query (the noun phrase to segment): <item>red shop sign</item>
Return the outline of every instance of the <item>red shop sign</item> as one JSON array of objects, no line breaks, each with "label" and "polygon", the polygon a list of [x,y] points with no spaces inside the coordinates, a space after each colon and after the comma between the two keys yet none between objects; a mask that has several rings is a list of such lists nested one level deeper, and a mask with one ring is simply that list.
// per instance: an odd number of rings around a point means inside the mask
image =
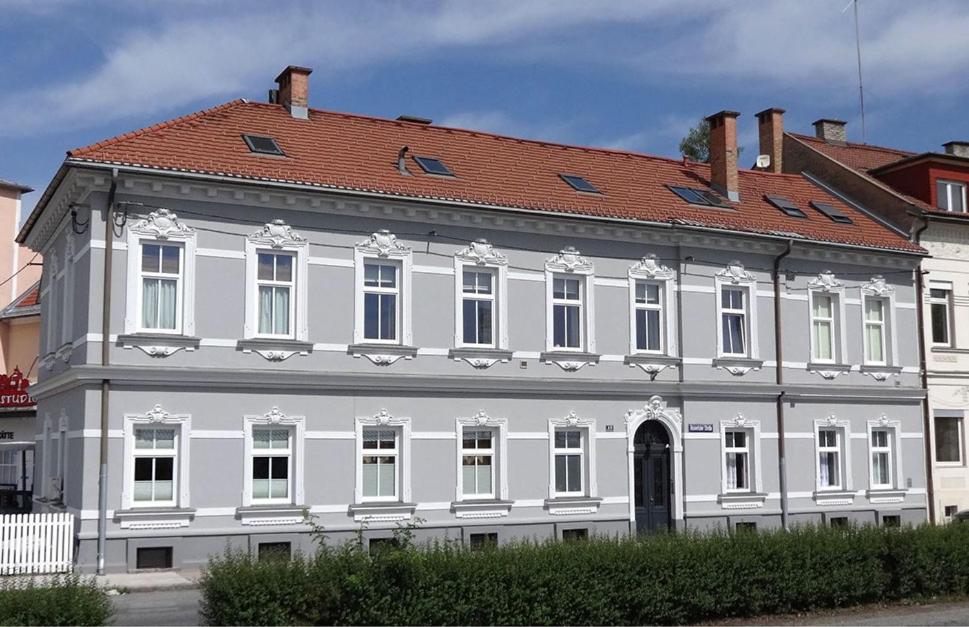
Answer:
[{"label": "red shop sign", "polygon": [[10,408],[33,407],[35,402],[30,395],[28,389],[30,381],[24,378],[19,368],[15,368],[12,374],[8,375],[0,374],[0,408]]}]

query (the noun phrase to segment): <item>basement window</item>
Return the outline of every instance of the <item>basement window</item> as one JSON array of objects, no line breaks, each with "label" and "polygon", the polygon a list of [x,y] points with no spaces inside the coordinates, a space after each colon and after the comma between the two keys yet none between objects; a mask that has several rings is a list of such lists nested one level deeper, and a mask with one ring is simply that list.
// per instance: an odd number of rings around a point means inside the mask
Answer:
[{"label": "basement window", "polygon": [[565,174],[559,174],[560,177],[573,188],[578,191],[593,193],[602,193],[598,189],[587,180],[581,176]]},{"label": "basement window", "polygon": [[773,195],[765,195],[765,199],[786,214],[787,216],[797,218],[807,218],[806,214],[802,211],[791,201],[785,197]]},{"label": "basement window", "polygon": [[414,159],[418,164],[426,173],[444,176],[455,176],[444,163],[441,159],[427,157],[415,156]]},{"label": "basement window", "polygon": [[682,199],[691,204],[696,205],[729,208],[725,201],[711,191],[703,189],[699,189],[681,186],[673,186],[671,185],[667,187]]},{"label": "basement window", "polygon": [[845,224],[853,224],[853,220],[848,216],[844,214],[841,210],[830,204],[816,201],[811,201],[810,203],[815,209],[835,222]]},{"label": "basement window", "polygon": [[242,137],[252,153],[262,154],[277,155],[281,156],[285,154],[279,146],[274,138],[265,136],[260,136],[248,134],[243,134]]}]

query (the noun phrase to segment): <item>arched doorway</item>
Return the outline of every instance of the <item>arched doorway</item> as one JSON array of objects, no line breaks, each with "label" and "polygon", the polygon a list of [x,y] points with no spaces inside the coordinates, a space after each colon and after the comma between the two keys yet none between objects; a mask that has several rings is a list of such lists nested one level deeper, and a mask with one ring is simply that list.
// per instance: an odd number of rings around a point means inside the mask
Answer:
[{"label": "arched doorway", "polygon": [[636,429],[633,441],[634,509],[637,534],[670,529],[671,525],[673,505],[673,485],[671,473],[671,451],[670,433],[663,424],[656,420],[646,420]]}]

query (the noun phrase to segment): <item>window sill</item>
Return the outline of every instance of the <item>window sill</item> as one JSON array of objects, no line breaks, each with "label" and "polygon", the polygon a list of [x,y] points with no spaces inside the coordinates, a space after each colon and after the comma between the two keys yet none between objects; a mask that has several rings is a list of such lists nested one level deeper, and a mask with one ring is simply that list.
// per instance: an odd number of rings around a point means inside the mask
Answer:
[{"label": "window sill", "polygon": [[931,346],[931,352],[936,353],[964,354],[969,354],[969,349],[965,348],[958,348],[946,346]]},{"label": "window sill", "polygon": [[763,360],[744,357],[719,357],[712,360],[712,365],[716,368],[725,370],[735,376],[743,376],[752,370],[756,371],[761,369],[763,365]]},{"label": "window sill", "polygon": [[348,509],[348,513],[352,516],[355,522],[395,522],[409,520],[413,517],[416,507],[416,503],[405,503],[404,502],[376,502],[351,504]]},{"label": "window sill", "polygon": [[595,497],[578,496],[580,497],[558,497],[546,499],[544,504],[549,513],[553,515],[561,515],[592,514],[597,512],[603,498]]},{"label": "window sill", "polygon": [[878,381],[885,381],[891,376],[898,376],[901,372],[901,367],[893,366],[862,365],[860,368],[860,372],[873,378]]},{"label": "window sill", "polygon": [[310,342],[288,339],[260,338],[239,339],[236,348],[246,354],[254,352],[260,355],[269,361],[281,362],[298,353],[305,356],[313,351],[313,344]]},{"label": "window sill", "polygon": [[493,499],[484,499],[472,500],[467,500],[451,502],[451,510],[457,518],[470,519],[498,518],[508,516],[514,501]]},{"label": "window sill", "polygon": [[122,529],[142,530],[157,529],[171,529],[187,527],[194,518],[196,512],[195,508],[160,507],[133,508],[115,511],[115,519],[119,522]]},{"label": "window sill", "polygon": [[718,503],[725,509],[750,509],[763,507],[767,497],[767,493],[745,492],[732,492],[718,495]]},{"label": "window sill", "polygon": [[655,353],[644,353],[632,353],[624,357],[624,364],[634,367],[638,367],[651,376],[654,377],[667,368],[679,368],[682,363],[682,359],[678,357]]},{"label": "window sill", "polygon": [[827,380],[832,380],[840,375],[850,372],[851,368],[850,364],[831,363],[819,362],[809,362],[807,365],[807,370],[812,373],[817,374]]},{"label": "window sill", "polygon": [[271,525],[288,525],[304,523],[308,507],[286,504],[268,504],[266,505],[253,505],[236,508],[236,514],[242,525],[254,526]]},{"label": "window sill", "polygon": [[598,354],[580,351],[547,351],[540,354],[540,361],[549,364],[554,364],[566,371],[571,372],[577,371],[586,365],[593,365],[598,364],[600,357]]},{"label": "window sill", "polygon": [[852,505],[854,501],[855,492],[850,490],[816,490],[813,494],[814,501],[819,505]]},{"label": "window sill", "polygon": [[118,335],[117,344],[127,349],[138,348],[153,357],[166,357],[180,350],[195,351],[200,345],[200,338],[174,334],[146,333],[136,333],[132,334]]},{"label": "window sill", "polygon": [[496,363],[500,362],[505,363],[511,360],[513,354],[510,350],[490,348],[464,347],[449,349],[448,358],[457,361],[465,361],[475,368],[480,369],[488,368]]},{"label": "window sill", "polygon": [[389,366],[401,359],[412,359],[417,356],[418,349],[415,347],[396,344],[379,344],[359,343],[348,346],[348,353],[357,358],[361,357],[365,357],[378,366]]},{"label": "window sill", "polygon": [[879,503],[899,503],[903,502],[907,493],[905,489],[886,488],[868,489],[866,495],[870,502],[874,504]]}]

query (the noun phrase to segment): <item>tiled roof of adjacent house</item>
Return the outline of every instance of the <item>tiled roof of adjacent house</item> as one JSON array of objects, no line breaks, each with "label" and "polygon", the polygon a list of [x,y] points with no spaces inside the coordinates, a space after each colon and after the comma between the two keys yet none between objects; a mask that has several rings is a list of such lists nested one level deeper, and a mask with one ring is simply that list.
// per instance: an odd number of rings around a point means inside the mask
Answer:
[{"label": "tiled roof of adjacent house", "polygon": [[864,171],[880,167],[907,157],[915,155],[917,153],[892,148],[848,142],[840,143],[829,142],[814,136],[792,133],[788,133],[817,150],[852,168]]},{"label": "tiled roof of adjacent house", "polygon": [[[285,182],[357,192],[590,217],[682,225],[875,248],[920,252],[920,248],[855,208],[828,194],[803,176],[740,170],[740,201],[725,209],[691,205],[669,190],[668,186],[709,187],[710,166],[618,150],[570,146],[413,122],[377,118],[310,109],[308,120],[294,119],[283,106],[238,100],[68,152],[70,162],[95,162],[260,181]],[[284,155],[255,154],[241,137],[245,134],[274,138]],[[807,218],[789,217],[763,198],[767,194],[785,196],[805,211]],[[832,204],[852,219],[853,224],[837,224],[809,206],[811,200]],[[441,160],[454,176],[428,175],[412,157],[429,157]],[[559,176],[563,174],[581,176],[602,193],[577,192]],[[406,161],[409,176],[397,169],[398,150],[409,146]]]},{"label": "tiled roof of adjacent house", "polygon": [[40,314],[39,294],[40,288],[40,282],[38,281],[31,286],[4,308],[0,312],[0,319],[7,319]]}]

